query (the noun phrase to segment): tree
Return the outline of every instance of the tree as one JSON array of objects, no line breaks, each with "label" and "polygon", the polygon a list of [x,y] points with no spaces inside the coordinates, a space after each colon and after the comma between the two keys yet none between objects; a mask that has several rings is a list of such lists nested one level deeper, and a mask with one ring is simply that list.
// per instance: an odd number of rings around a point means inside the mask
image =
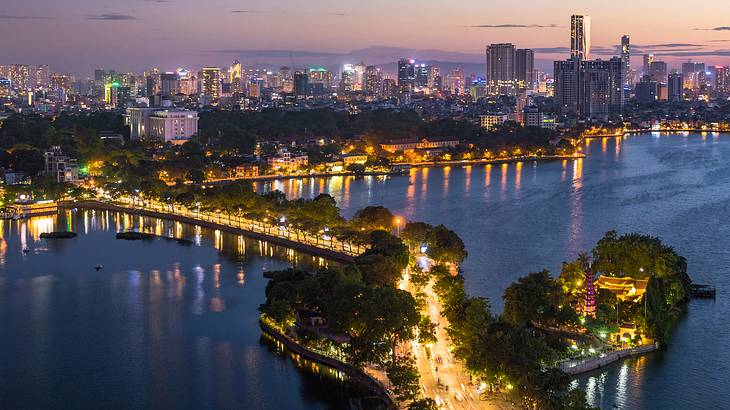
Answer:
[{"label": "tree", "polygon": [[417,368],[415,366],[415,361],[410,357],[406,357],[392,362],[387,366],[386,370],[388,378],[393,386],[393,391],[396,397],[401,401],[410,401],[415,399],[420,392],[419,375]]},{"label": "tree", "polygon": [[23,172],[32,177],[36,175],[45,168],[45,160],[43,154],[39,151],[35,149],[22,149],[13,149],[10,155],[10,165],[13,170],[17,172]]},{"label": "tree", "polygon": [[408,410],[438,410],[438,405],[434,399],[428,398],[422,398],[424,399],[415,400],[409,405]]},{"label": "tree", "polygon": [[464,243],[456,233],[448,229],[443,225],[439,225],[432,229],[428,237],[428,242],[429,248],[427,252],[432,259],[441,262],[446,262],[455,264],[459,264],[466,258],[467,254]]},{"label": "tree", "polygon": [[392,229],[394,218],[393,214],[386,208],[382,206],[369,206],[360,210],[355,214],[350,222],[353,227],[364,230],[384,230],[389,231]]},{"label": "tree", "polygon": [[525,326],[531,323],[537,323],[552,326],[559,325],[574,321],[576,313],[568,306],[562,305],[562,293],[561,288],[557,281],[551,278],[547,270],[531,273],[509,286],[504,293],[504,310],[502,315],[505,320],[517,326]]},{"label": "tree", "polygon": [[409,222],[401,232],[399,236],[407,245],[413,249],[418,249],[420,246],[427,245],[431,238],[430,236],[434,226],[421,222]]}]

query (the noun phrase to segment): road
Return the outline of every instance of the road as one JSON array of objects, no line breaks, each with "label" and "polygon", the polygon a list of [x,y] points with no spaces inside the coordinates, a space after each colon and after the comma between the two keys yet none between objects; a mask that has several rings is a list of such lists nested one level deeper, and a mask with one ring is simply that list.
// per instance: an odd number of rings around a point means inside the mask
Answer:
[{"label": "road", "polygon": [[[410,343],[410,350],[414,354],[418,370],[421,376],[421,389],[424,397],[429,397],[435,400],[441,408],[456,409],[484,409],[497,410],[514,408],[507,402],[500,400],[480,400],[477,391],[477,385],[471,381],[470,375],[462,363],[452,355],[450,349],[452,345],[451,340],[447,334],[448,322],[441,314],[441,309],[438,298],[433,290],[433,280],[425,287],[424,292],[427,296],[427,313],[430,317],[432,322],[437,324],[436,331],[436,342],[429,345],[420,344],[414,341]],[[432,262],[423,257],[419,257],[419,265],[424,268],[429,269]],[[406,279],[401,286],[410,291],[406,274]]]}]

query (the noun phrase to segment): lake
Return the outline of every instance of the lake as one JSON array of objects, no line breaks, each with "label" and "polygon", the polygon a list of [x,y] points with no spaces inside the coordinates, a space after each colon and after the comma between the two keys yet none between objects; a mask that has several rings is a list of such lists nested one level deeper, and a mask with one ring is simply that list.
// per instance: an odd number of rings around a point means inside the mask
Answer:
[{"label": "lake", "polygon": [[366,205],[383,205],[408,220],[447,225],[463,238],[470,255],[462,266],[470,294],[489,297],[495,312],[501,312],[503,290],[518,277],[545,268],[558,275],[562,262],[576,257],[581,250],[590,250],[606,231],[614,229],[621,233],[638,232],[657,236],[687,258],[689,273],[695,282],[714,284],[718,291],[717,301],[697,300],[690,303],[688,313],[678,326],[667,350],[627,361],[578,378],[575,383],[586,390],[591,403],[603,408],[642,409],[730,408],[730,353],[727,346],[730,341],[730,307],[727,296],[730,282],[730,134],[660,134],[656,133],[622,138],[592,140],[581,147],[588,157],[580,160],[412,169],[409,175],[394,177],[341,177],[281,180],[255,183],[259,191],[282,190],[290,197],[312,197],[322,192],[331,193],[348,217]]},{"label": "lake", "polygon": [[[328,263],[322,259],[242,237],[174,222],[110,212],[88,211],[67,211],[57,216],[18,221],[0,221],[0,409],[39,408],[73,409],[146,408],[202,409],[211,408],[302,409],[338,409],[347,406],[351,396],[359,396],[357,388],[348,386],[332,372],[301,360],[295,361],[281,347],[261,336],[257,307],[266,300],[264,271],[298,266],[309,270]],[[150,241],[116,241],[115,231],[143,228],[164,236],[187,238],[194,243],[185,245],[162,239]],[[40,240],[40,232],[69,229],[80,233],[77,238],[65,240]],[[104,265],[102,270],[95,271],[96,264]]]}]

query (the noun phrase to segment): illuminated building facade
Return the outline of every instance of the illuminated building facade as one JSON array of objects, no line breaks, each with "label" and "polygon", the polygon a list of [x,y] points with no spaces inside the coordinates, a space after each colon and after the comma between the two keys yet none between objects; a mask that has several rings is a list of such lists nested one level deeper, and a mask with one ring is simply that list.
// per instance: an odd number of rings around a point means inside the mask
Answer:
[{"label": "illuminated building facade", "polygon": [[571,15],[571,58],[578,60],[590,60],[591,40],[591,31],[590,16],[586,15]]}]

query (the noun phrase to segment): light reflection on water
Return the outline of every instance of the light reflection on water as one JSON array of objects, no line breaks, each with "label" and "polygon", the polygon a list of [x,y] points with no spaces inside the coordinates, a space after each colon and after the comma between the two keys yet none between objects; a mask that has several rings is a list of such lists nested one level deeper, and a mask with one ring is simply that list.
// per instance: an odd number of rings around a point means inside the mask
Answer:
[{"label": "light reflection on water", "polygon": [[[489,298],[495,312],[502,310],[502,291],[519,276],[545,268],[557,273],[563,261],[577,257],[578,252],[591,249],[606,231],[640,232],[658,236],[687,258],[690,274],[696,282],[714,284],[722,296],[730,289],[730,227],[726,222],[730,219],[730,135],[659,134],[605,139],[586,143],[582,150],[589,156],[583,160],[530,163],[533,174],[527,179],[525,166],[519,172],[517,163],[449,169],[433,168],[414,169],[408,176],[386,178],[382,181],[352,178],[347,202],[342,201],[342,192],[317,188],[328,183],[326,178],[304,179],[300,183],[316,187],[313,194],[330,192],[348,217],[366,205],[383,205],[412,221],[419,220],[434,224],[442,223],[454,230],[464,239],[469,255],[463,266],[467,288],[471,293]],[[730,352],[722,348],[730,338],[730,300],[719,296],[715,302],[693,301],[685,320],[680,323],[666,352],[627,361],[628,367],[610,366],[595,375],[588,375],[578,380],[584,389],[590,381],[592,402],[607,408],[730,408]],[[272,183],[264,183],[257,188],[263,192],[271,189]]]}]

